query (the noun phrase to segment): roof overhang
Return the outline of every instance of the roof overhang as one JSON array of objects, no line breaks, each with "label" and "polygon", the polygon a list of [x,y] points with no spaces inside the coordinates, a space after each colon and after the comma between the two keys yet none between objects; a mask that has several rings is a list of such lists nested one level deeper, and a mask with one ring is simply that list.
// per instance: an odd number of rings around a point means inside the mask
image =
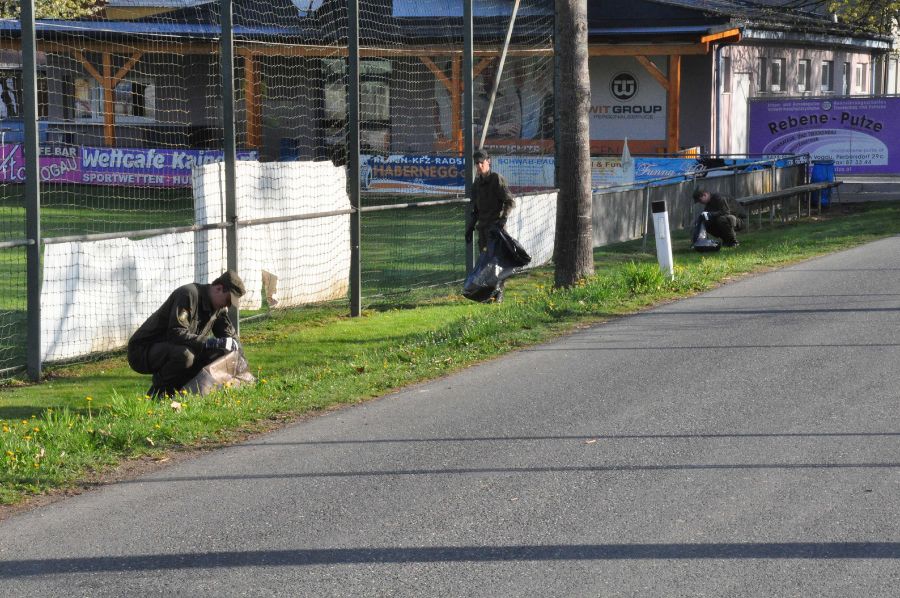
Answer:
[{"label": "roof overhang", "polygon": [[881,51],[891,51],[892,43],[889,38],[880,39],[830,34],[756,28],[748,26],[743,29],[743,38],[748,41],[788,42],[796,44],[876,50]]},{"label": "roof overhang", "polygon": [[699,55],[708,54],[714,44],[736,43],[742,40],[742,31],[740,27],[678,26],[668,27],[594,28],[589,30],[589,55],[594,56],[670,55]]}]

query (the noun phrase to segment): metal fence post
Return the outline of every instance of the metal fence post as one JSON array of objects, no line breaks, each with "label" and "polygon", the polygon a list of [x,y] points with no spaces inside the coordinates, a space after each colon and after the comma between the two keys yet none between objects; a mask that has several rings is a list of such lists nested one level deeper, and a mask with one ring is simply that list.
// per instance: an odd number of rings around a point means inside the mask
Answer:
[{"label": "metal fence post", "polygon": [[643,190],[643,208],[642,231],[643,238],[642,243],[642,252],[645,252],[648,244],[649,224],[650,196],[651,187],[648,183]]},{"label": "metal fence post", "polygon": [[[777,162],[773,160],[771,167],[770,173],[771,181],[771,191],[774,192],[778,191],[777,177],[776,166]],[[773,200],[771,204],[770,217],[770,224],[774,223],[775,214],[776,210],[775,201]],[[779,199],[778,202],[781,207],[783,213],[783,199]]]},{"label": "metal fence post", "polygon": [[359,174],[360,170],[359,107],[359,0],[348,0],[348,97],[347,101],[348,121],[347,171],[348,191],[352,212],[350,216],[351,257],[349,288],[350,294],[350,315],[355,318],[361,314],[361,268],[360,239],[361,235],[360,188]]},{"label": "metal fence post", "polygon": [[21,13],[24,104],[23,118],[24,122],[25,206],[26,217],[25,234],[29,243],[26,248],[27,306],[26,364],[28,377],[37,382],[41,376],[41,320],[40,297],[41,288],[40,189],[37,78],[37,45],[35,23],[34,0],[23,0]]},{"label": "metal fence post", "polygon": [[[227,269],[238,271],[238,244],[236,190],[236,156],[234,54],[233,21],[233,0],[221,0],[221,29],[220,53],[223,87],[224,176],[225,180],[225,219],[229,226],[225,229],[227,258]],[[233,306],[229,310],[229,316],[235,328],[239,333],[239,310]]]},{"label": "metal fence post", "polygon": [[[470,201],[466,208],[465,218],[467,223],[472,214],[472,197],[474,174],[473,154],[474,150],[474,98],[473,94],[474,78],[474,41],[473,18],[473,0],[463,0],[463,34],[464,40],[463,61],[463,151],[465,186],[465,195]],[[466,274],[470,273],[474,265],[474,246],[472,240],[466,240],[465,261]]]}]

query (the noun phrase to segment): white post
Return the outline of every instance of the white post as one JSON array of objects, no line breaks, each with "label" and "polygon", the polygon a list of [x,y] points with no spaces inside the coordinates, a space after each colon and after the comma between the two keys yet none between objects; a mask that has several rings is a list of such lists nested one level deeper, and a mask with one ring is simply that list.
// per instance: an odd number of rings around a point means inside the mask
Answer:
[{"label": "white post", "polygon": [[670,278],[674,278],[674,266],[668,216],[665,200],[652,202],[653,222],[656,243],[658,262],[661,270]]}]

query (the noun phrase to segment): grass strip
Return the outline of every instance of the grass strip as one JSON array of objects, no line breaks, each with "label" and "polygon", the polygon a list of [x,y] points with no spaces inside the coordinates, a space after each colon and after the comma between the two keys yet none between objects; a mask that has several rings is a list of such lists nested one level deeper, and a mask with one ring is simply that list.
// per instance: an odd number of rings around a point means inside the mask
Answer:
[{"label": "grass strip", "polygon": [[130,458],[229,442],[249,432],[270,428],[286,419],[341,404],[361,401],[408,384],[438,377],[486,359],[549,339],[575,326],[633,312],[650,305],[702,291],[732,277],[847,248],[898,232],[900,205],[856,207],[815,220],[789,224],[745,235],[739,248],[709,255],[693,254],[684,235],[675,242],[676,279],[661,276],[653,256],[642,252],[640,241],[597,249],[597,274],[571,289],[552,290],[552,269],[542,268],[512,280],[503,305],[479,305],[448,295],[408,300],[417,307],[401,309],[375,306],[357,320],[345,317],[345,307],[327,306],[279,312],[241,329],[250,364],[258,368],[259,382],[255,387],[228,390],[206,397],[187,396],[171,402],[150,401],[143,394],[149,379],[130,373],[122,357],[52,371],[46,383],[0,388],[0,504],[14,504],[27,496],[69,486]]}]

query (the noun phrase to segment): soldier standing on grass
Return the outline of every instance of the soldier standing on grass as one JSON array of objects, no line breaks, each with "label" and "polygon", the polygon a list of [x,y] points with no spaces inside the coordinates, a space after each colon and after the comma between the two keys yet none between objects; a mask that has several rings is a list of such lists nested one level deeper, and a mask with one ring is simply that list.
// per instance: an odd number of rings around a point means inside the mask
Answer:
[{"label": "soldier standing on grass", "polygon": [[704,220],[704,225],[708,233],[721,239],[725,247],[737,247],[739,243],[734,232],[743,229],[743,220],[731,212],[726,199],[717,193],[712,193],[698,187],[693,194],[694,202],[702,205],[704,210],[701,215]]},{"label": "soldier standing on grass", "polygon": [[[466,230],[466,241],[470,243],[477,228],[478,234],[478,243],[479,249],[482,253],[487,251],[490,230],[495,227],[504,228],[509,214],[514,206],[514,200],[506,181],[500,174],[491,171],[491,159],[487,151],[479,150],[474,152],[473,157],[476,168],[477,176],[472,188],[472,214]],[[497,302],[501,302],[503,298],[503,282],[501,282],[493,298]]]},{"label": "soldier standing on grass", "polygon": [[244,284],[235,272],[228,270],[210,284],[189,283],[175,290],[164,303],[129,339],[127,356],[130,367],[138,373],[153,375],[152,384],[147,394],[152,397],[163,397],[173,395],[203,368],[228,352],[238,349],[234,327],[228,315],[228,307],[237,306],[245,291]]}]

